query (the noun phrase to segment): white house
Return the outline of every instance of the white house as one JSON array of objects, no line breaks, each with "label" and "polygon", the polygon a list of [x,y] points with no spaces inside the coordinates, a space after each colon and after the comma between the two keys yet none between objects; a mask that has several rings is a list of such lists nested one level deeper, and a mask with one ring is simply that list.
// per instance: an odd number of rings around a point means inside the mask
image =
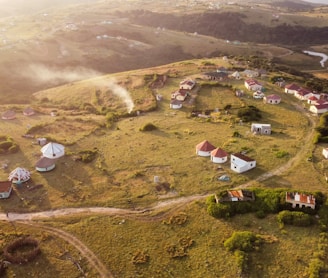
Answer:
[{"label": "white house", "polygon": [[214,163],[225,163],[228,159],[228,153],[224,151],[224,150],[220,148],[217,148],[212,151],[211,152],[211,161]]},{"label": "white house", "polygon": [[271,95],[266,96],[263,98],[263,102],[265,103],[272,104],[279,104],[281,102],[281,98],[280,96],[275,94],[271,94]]},{"label": "white house", "polygon": [[12,191],[12,183],[9,181],[0,181],[0,199],[2,199],[9,198]]},{"label": "white house", "polygon": [[252,79],[248,79],[246,80],[245,80],[244,84],[247,89],[253,91],[261,91],[263,87],[257,80]]},{"label": "white house", "polygon": [[240,73],[237,71],[236,71],[230,75],[232,78],[239,80],[241,77]]},{"label": "white house", "polygon": [[262,99],[266,96],[265,95],[264,93],[260,91],[257,91],[253,93],[253,98],[258,99]]},{"label": "white house", "polygon": [[251,132],[258,134],[271,134],[271,124],[252,123],[251,128]]},{"label": "white house", "polygon": [[188,79],[180,82],[180,87],[178,88],[188,90],[192,90],[196,84],[197,83],[193,80]]},{"label": "white house", "polygon": [[322,153],[323,156],[327,159],[328,159],[328,148],[323,148]]},{"label": "white house", "polygon": [[310,97],[312,96],[312,92],[309,90],[302,88],[301,88],[293,95],[300,100],[306,100]]},{"label": "white house", "polygon": [[178,109],[182,108],[182,101],[181,101],[174,99],[172,100],[171,100],[170,104],[170,108],[174,109]]},{"label": "white house", "polygon": [[328,112],[328,104],[314,104],[309,107],[309,111],[313,113],[319,115],[317,114],[322,114]]},{"label": "white house", "polygon": [[211,153],[216,147],[212,145],[209,141],[205,140],[203,142],[199,143],[196,147],[196,154],[200,156],[206,157],[211,156]]},{"label": "white house", "polygon": [[285,93],[292,94],[294,95],[301,87],[293,83],[291,84],[287,84],[284,89]]},{"label": "white house", "polygon": [[171,99],[175,99],[180,101],[184,101],[187,97],[189,94],[189,90],[184,89],[180,89],[176,91],[171,94]]},{"label": "white house", "polygon": [[256,167],[256,161],[253,159],[247,156],[240,153],[233,153],[235,154],[231,154],[231,170],[232,170],[238,173],[242,173],[247,171],[251,169]]}]

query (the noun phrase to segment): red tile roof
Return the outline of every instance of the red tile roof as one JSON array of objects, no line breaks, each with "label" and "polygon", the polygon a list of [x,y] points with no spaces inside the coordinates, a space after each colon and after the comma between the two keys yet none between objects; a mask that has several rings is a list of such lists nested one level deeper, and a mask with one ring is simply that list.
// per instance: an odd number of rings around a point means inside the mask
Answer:
[{"label": "red tile roof", "polygon": [[279,100],[281,99],[281,97],[275,94],[271,94],[271,95],[266,96],[266,99]]},{"label": "red tile roof", "polygon": [[297,85],[293,83],[291,84],[289,84],[284,87],[290,90],[299,90],[300,88],[301,87]]},{"label": "red tile roof", "polygon": [[10,181],[0,181],[0,193],[9,192],[12,186],[12,182]]},{"label": "red tile roof", "polygon": [[287,192],[286,195],[286,201],[291,201],[306,204],[315,204],[315,197],[313,195],[309,195],[301,193]]},{"label": "red tile roof", "polygon": [[202,151],[208,152],[213,150],[217,147],[214,146],[206,140],[202,142],[197,145],[196,148],[197,150]]},{"label": "red tile roof", "polygon": [[221,158],[223,157],[227,157],[228,155],[228,153],[224,151],[224,150],[220,148],[215,148],[217,149],[214,149],[211,153],[212,156]]},{"label": "red tile roof", "polygon": [[232,154],[232,155],[241,159],[248,162],[254,161],[255,160],[247,156],[240,153],[236,153]]}]

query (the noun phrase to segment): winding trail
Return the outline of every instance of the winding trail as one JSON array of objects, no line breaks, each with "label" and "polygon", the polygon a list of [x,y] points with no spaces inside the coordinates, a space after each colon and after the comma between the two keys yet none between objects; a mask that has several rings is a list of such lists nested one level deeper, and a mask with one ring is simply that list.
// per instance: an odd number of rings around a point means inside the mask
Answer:
[{"label": "winding trail", "polygon": [[[14,222],[35,227],[43,230],[61,238],[75,247],[94,269],[99,273],[99,277],[104,278],[109,278],[114,277],[104,264],[84,243],[74,236],[60,229],[48,226],[38,223],[38,220],[60,217],[69,215],[84,214],[102,214],[112,216],[120,216],[128,218],[137,219],[144,221],[158,221],[166,218],[170,215],[182,209],[189,203],[206,198],[213,193],[208,194],[201,194],[160,201],[149,207],[144,208],[128,209],[101,207],[75,208],[66,208],[46,211],[26,213],[0,213],[0,220],[5,221]],[[309,128],[310,132],[305,135],[303,146],[295,156],[286,163],[277,168],[263,174],[256,179],[244,184],[238,186],[238,188],[245,188],[251,185],[254,181],[261,182],[275,175],[281,175],[292,167],[301,159],[305,157],[314,134],[314,129],[315,121],[311,115],[305,111],[301,105],[294,103],[294,107],[309,118]]]}]

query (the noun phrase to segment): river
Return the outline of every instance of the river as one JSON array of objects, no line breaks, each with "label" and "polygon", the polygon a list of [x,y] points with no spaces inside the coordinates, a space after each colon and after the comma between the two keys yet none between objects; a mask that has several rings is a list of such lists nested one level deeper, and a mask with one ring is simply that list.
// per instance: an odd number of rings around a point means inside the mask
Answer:
[{"label": "river", "polygon": [[320,63],[322,67],[326,66],[323,64],[328,60],[328,56],[326,54],[317,52],[309,51],[303,51],[303,53],[313,56],[317,56],[322,57],[322,61],[321,59]]}]

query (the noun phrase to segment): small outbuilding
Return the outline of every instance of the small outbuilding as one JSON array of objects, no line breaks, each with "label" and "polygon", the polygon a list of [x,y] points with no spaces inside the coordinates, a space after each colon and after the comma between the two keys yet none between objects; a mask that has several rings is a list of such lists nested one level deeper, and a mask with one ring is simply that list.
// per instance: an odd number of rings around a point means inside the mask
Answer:
[{"label": "small outbuilding", "polygon": [[205,157],[211,156],[211,153],[216,147],[212,145],[209,141],[205,140],[203,142],[199,143],[196,147],[196,154],[200,156]]},{"label": "small outbuilding", "polygon": [[264,134],[268,135],[271,134],[271,124],[252,123],[251,128],[251,132],[255,134]]},{"label": "small outbuilding", "polygon": [[224,150],[220,148],[217,148],[212,151],[211,152],[211,161],[214,163],[225,163],[228,159],[228,153],[224,151]]},{"label": "small outbuilding", "polygon": [[12,191],[12,183],[9,181],[0,181],[0,199],[4,199],[9,198]]},{"label": "small outbuilding", "polygon": [[7,110],[9,111],[4,112],[1,117],[2,117],[3,120],[12,120],[16,118],[16,112],[12,110]]},{"label": "small outbuilding", "polygon": [[35,115],[35,111],[30,107],[28,107],[23,110],[23,115],[26,116],[30,116]]},{"label": "small outbuilding", "polygon": [[256,161],[253,159],[247,156],[240,153],[233,153],[235,154],[231,154],[231,170],[232,170],[238,173],[242,173],[247,171],[251,169],[256,167]]},{"label": "small outbuilding", "polygon": [[55,159],[61,157],[65,155],[65,150],[64,146],[58,143],[56,143],[50,142],[41,148],[41,153],[42,151],[43,156],[51,159]]},{"label": "small outbuilding", "polygon": [[182,101],[180,101],[176,99],[172,99],[170,103],[170,108],[173,109],[181,109],[182,107]]},{"label": "small outbuilding", "polygon": [[41,157],[37,162],[35,166],[37,171],[42,172],[47,172],[53,170],[55,167],[55,159],[51,159],[46,157]]},{"label": "small outbuilding", "polygon": [[263,98],[263,102],[269,104],[279,104],[281,102],[281,98],[280,96],[275,94],[271,94],[271,95],[266,96]]},{"label": "small outbuilding", "polygon": [[15,184],[20,184],[29,180],[30,178],[30,173],[27,169],[19,167],[18,167],[12,171],[9,175],[8,180]]},{"label": "small outbuilding", "polygon": [[328,159],[328,148],[323,148],[322,153],[323,156],[327,159]]}]

